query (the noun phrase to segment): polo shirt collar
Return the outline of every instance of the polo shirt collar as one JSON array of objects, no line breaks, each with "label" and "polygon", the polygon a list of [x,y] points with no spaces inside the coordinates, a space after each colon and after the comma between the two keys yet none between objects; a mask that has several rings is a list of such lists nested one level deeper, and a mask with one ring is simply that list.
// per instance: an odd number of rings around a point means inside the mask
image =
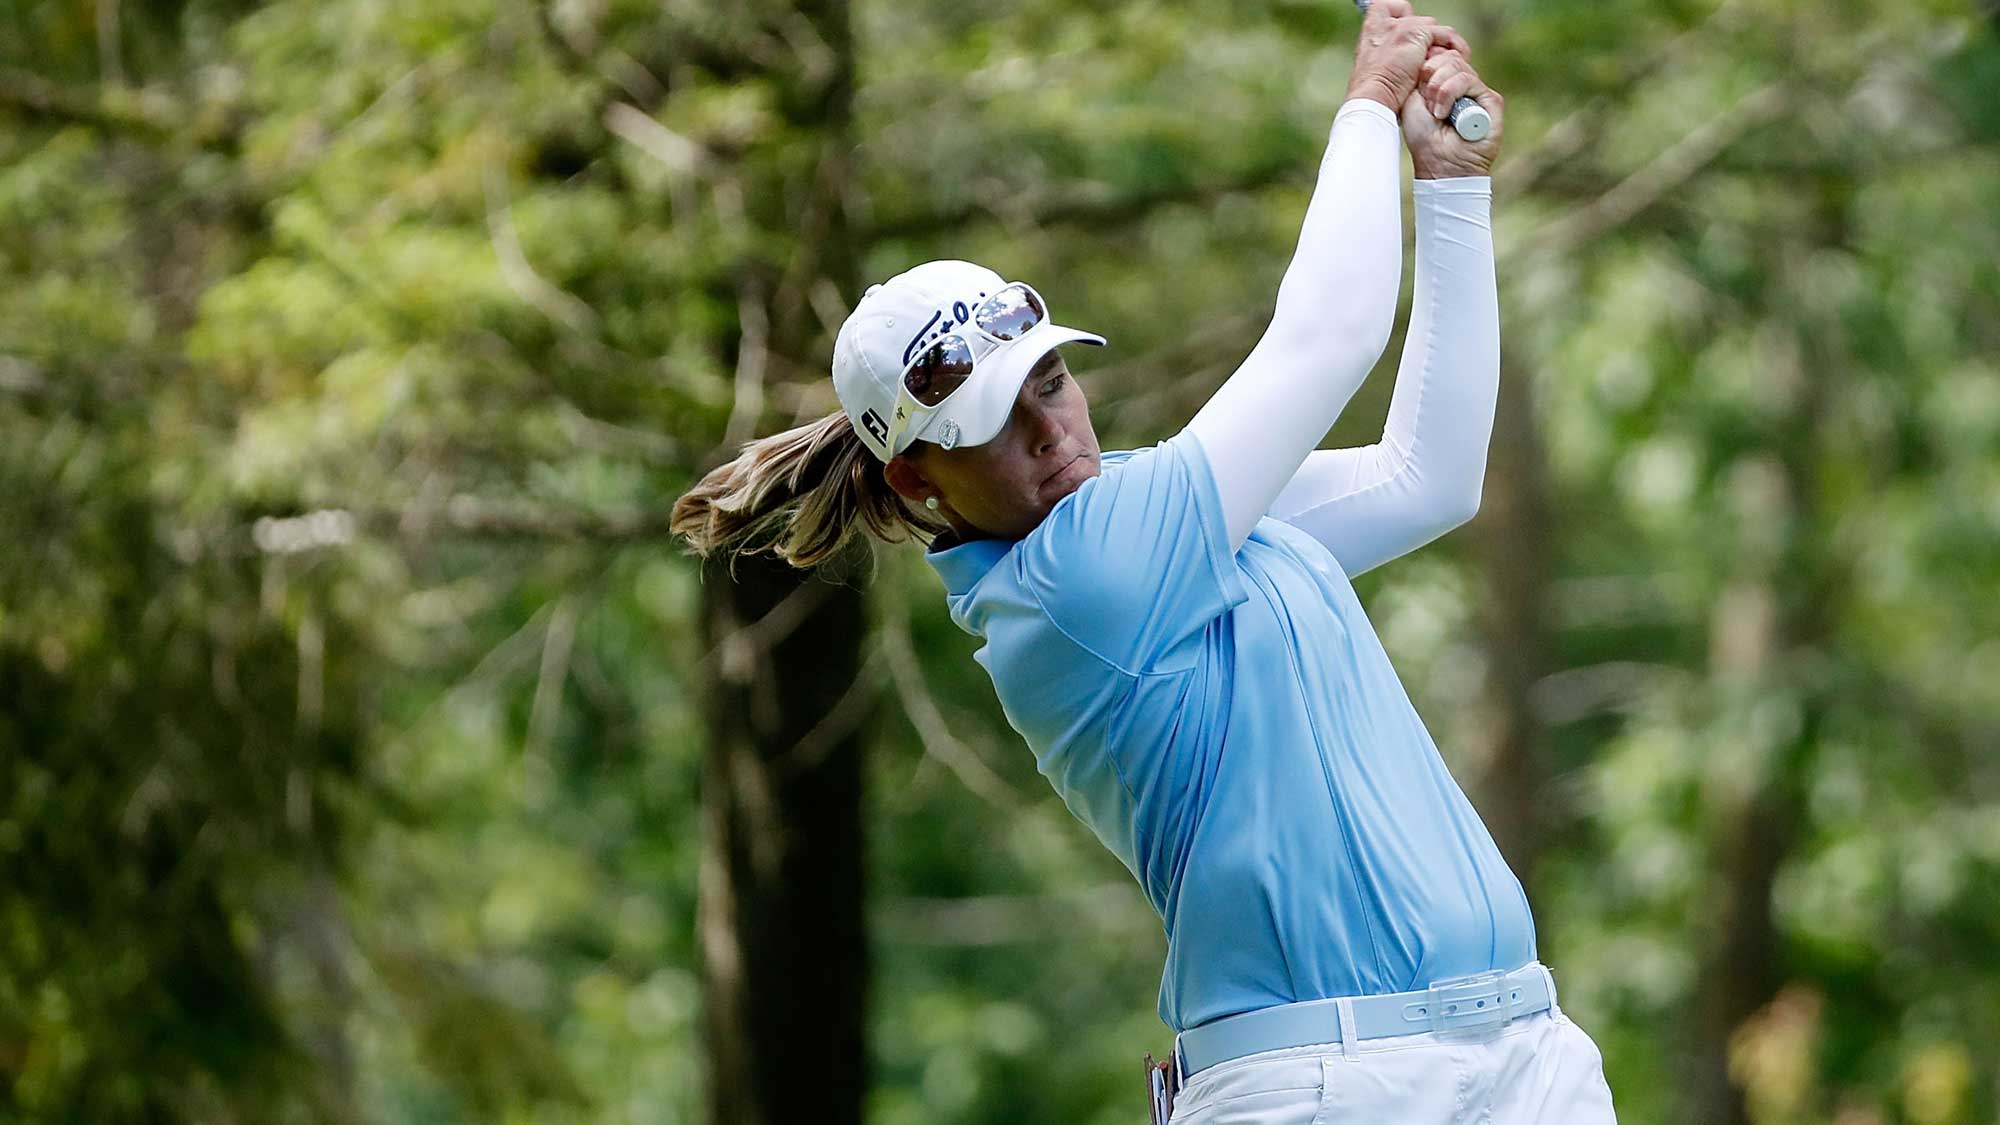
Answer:
[{"label": "polo shirt collar", "polygon": [[924,557],[942,579],[949,595],[956,597],[968,593],[1016,544],[1017,540],[1001,539],[979,539],[940,549],[927,550]]}]

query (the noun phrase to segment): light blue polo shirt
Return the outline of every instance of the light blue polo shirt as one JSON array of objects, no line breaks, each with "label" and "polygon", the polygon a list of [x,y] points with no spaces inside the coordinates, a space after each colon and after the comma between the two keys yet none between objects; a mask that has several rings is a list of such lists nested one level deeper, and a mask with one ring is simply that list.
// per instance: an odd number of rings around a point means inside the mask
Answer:
[{"label": "light blue polo shirt", "polygon": [[1231,1014],[1296,1001],[1421,989],[1441,978],[1522,965],[1536,957],[1533,923],[1523,890],[1439,755],[1334,556],[1309,534],[1268,516],[1232,554],[1214,478],[1198,439],[1184,433],[1151,449],[1103,454],[1101,474],[1065,497],[1025,539],[968,542],[926,555],[946,584],[952,619],[985,642],[974,658],[989,671],[1005,713],[1066,805],[1131,869],[1164,922],[1170,944],[1159,999],[1159,1016],[1176,1032]]}]

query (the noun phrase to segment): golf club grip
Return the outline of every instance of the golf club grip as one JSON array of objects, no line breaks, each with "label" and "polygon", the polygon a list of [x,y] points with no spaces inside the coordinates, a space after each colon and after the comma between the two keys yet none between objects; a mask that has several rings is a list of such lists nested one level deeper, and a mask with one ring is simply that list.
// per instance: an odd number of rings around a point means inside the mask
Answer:
[{"label": "golf club grip", "polygon": [[[1491,132],[1491,118],[1489,113],[1471,98],[1463,96],[1455,101],[1447,118],[1458,135],[1469,142],[1477,142],[1486,138]],[[1354,0],[1357,9],[1365,16],[1368,11],[1370,0]]]}]

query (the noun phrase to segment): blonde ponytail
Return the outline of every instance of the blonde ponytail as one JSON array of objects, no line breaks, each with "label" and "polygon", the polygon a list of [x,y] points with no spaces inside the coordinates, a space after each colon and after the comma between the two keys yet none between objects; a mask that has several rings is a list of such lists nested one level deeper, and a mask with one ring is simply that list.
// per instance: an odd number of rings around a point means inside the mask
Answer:
[{"label": "blonde ponytail", "polygon": [[835,558],[860,530],[890,543],[918,537],[926,541],[947,528],[937,515],[909,504],[888,486],[882,465],[855,434],[845,412],[837,411],[817,421],[744,445],[735,459],[713,470],[674,503],[669,528],[702,557],[771,553],[798,568],[812,568]]}]

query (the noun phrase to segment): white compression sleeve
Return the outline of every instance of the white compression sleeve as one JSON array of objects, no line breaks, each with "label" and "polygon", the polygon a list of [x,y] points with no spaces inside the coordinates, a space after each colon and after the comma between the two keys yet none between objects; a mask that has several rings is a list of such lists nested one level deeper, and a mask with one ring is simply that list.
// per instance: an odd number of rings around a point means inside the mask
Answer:
[{"label": "white compression sleeve", "polygon": [[1270,508],[1271,515],[1302,528],[1326,545],[1351,577],[1415,549],[1470,519],[1479,503],[1497,393],[1499,366],[1499,322],[1490,212],[1490,177],[1416,181],[1416,260],[1411,318],[1383,440],[1366,447],[1313,452]]},{"label": "white compression sleeve", "polygon": [[1281,282],[1271,323],[1252,352],[1185,428],[1199,440],[1217,481],[1232,549],[1240,546],[1308,455],[1317,446],[1380,356],[1393,326],[1401,263],[1400,165],[1401,137],[1398,119],[1387,107],[1367,99],[1352,99],[1337,113],[1295,254]]}]

